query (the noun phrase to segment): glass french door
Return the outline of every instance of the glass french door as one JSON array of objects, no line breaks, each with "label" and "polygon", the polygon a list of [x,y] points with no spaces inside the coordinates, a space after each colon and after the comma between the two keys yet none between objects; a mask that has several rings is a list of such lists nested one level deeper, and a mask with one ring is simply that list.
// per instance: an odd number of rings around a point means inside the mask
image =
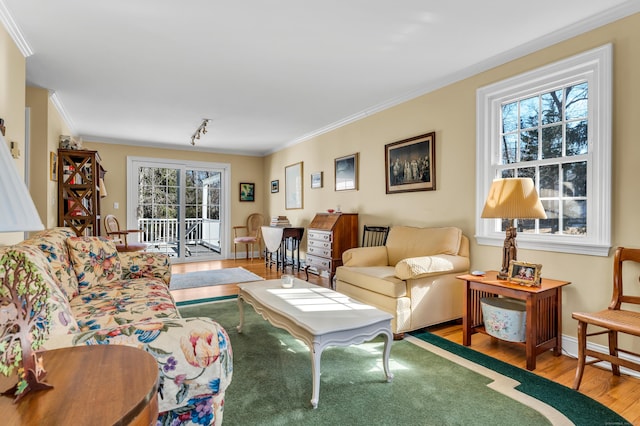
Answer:
[{"label": "glass french door", "polygon": [[128,181],[129,182],[128,215],[130,225],[143,230],[141,240],[149,245],[147,251],[167,253],[176,262],[206,260],[226,257],[227,237],[225,226],[228,209],[228,194],[227,181],[228,165],[186,162],[185,163],[161,162],[156,160],[130,159]]}]

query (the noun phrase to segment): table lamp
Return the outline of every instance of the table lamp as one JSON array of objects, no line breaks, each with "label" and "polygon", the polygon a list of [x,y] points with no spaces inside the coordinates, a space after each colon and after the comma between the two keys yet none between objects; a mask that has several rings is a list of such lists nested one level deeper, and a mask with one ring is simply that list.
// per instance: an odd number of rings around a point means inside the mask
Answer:
[{"label": "table lamp", "polygon": [[493,180],[481,217],[485,218],[493,218],[506,219],[510,222],[506,229],[506,237],[504,242],[502,266],[497,278],[503,280],[508,279],[508,271],[511,260],[517,260],[516,231],[514,224],[514,219],[546,219],[546,214],[537,193],[533,180],[529,178],[502,178]]},{"label": "table lamp", "polygon": [[[3,349],[0,353],[0,373],[9,376],[15,368],[18,368],[19,383],[11,389],[2,393],[16,395],[16,401],[30,390],[46,389],[51,387],[42,381],[45,374],[41,357],[37,356],[35,350],[42,345],[48,328],[50,314],[47,300],[47,292],[41,276],[28,272],[28,255],[9,248],[1,252],[2,260],[0,267],[4,279],[0,281],[0,345]],[[0,232],[19,232],[39,230],[44,228],[24,180],[20,176],[8,148],[4,138],[0,133]]]}]

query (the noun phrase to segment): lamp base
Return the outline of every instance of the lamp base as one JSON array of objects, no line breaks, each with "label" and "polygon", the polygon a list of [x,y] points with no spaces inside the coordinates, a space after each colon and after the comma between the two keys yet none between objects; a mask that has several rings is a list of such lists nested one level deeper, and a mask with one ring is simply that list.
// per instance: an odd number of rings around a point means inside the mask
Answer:
[{"label": "lamp base", "polygon": [[506,272],[500,271],[497,275],[497,279],[500,280],[508,280],[509,276],[508,277],[508,272]]},{"label": "lamp base", "polygon": [[500,271],[497,276],[499,280],[508,280],[509,276],[508,275],[509,270],[511,261],[517,260],[517,254],[516,237],[517,233],[516,228],[512,225],[514,225],[513,219],[510,218],[509,225],[506,229],[506,235],[505,240],[503,246],[503,252],[502,265]]}]

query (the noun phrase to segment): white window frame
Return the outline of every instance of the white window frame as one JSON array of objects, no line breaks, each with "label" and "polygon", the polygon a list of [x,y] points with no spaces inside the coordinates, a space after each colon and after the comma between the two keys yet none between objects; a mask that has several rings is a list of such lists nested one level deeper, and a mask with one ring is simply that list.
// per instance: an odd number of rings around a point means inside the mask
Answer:
[{"label": "white window frame", "polygon": [[[509,99],[542,93],[547,90],[586,80],[589,86],[587,177],[587,234],[583,236],[519,233],[517,239],[520,248],[600,256],[608,256],[611,245],[611,223],[612,93],[612,44],[603,46],[484,87],[477,90],[476,193],[476,239],[479,245],[503,246],[505,231],[499,231],[496,224],[499,219],[484,219],[480,217],[492,180],[497,177],[496,171],[500,163],[501,105]],[[514,163],[515,167],[527,163]]]}]

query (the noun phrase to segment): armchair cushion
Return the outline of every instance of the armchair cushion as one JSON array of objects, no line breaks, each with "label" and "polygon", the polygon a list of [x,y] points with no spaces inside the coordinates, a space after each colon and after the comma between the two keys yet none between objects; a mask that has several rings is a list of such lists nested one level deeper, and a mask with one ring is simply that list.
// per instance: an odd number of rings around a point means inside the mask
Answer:
[{"label": "armchair cushion", "polygon": [[87,288],[92,283],[104,284],[121,279],[122,272],[121,263],[114,242],[108,239],[101,237],[72,237],[67,239],[67,245],[69,249],[69,254],[79,283],[79,287]]},{"label": "armchair cushion", "polygon": [[356,287],[366,288],[373,292],[385,295],[386,296],[396,298],[407,296],[407,287],[405,282],[394,275],[394,267],[388,266],[372,266],[368,267],[341,267],[336,272],[338,280],[349,283]]},{"label": "armchair cushion", "polygon": [[468,258],[458,256],[444,255],[428,256],[416,257],[404,259],[397,263],[395,267],[395,276],[402,280],[421,278],[430,274],[438,274],[452,272],[462,272],[467,270],[469,265]]},{"label": "armchair cushion", "polygon": [[420,256],[443,254],[458,255],[460,248],[462,236],[462,231],[458,228],[453,227],[433,228],[422,228],[402,226],[395,226],[390,229],[386,245],[389,263],[389,265],[394,266],[403,259]]}]

